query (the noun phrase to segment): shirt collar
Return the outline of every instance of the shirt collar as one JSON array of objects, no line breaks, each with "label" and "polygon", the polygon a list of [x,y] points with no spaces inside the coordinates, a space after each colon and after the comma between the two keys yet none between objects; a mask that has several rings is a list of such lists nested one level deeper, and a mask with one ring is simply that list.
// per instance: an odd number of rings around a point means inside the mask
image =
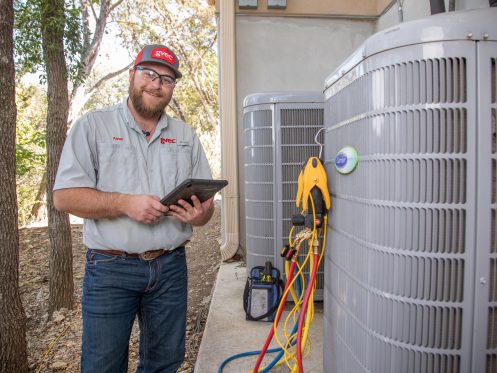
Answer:
[{"label": "shirt collar", "polygon": [[[128,106],[128,102],[129,96],[123,100],[121,104],[121,108],[125,122],[132,129],[133,129],[139,133],[141,133],[141,128],[136,122]],[[168,126],[169,118],[165,111],[164,111],[157,125],[156,131],[159,133]]]}]

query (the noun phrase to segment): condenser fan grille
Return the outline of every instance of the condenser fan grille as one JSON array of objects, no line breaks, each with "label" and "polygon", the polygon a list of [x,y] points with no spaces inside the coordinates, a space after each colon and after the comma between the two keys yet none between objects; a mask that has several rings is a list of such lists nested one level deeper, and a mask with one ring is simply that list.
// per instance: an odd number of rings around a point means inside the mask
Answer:
[{"label": "condenser fan grille", "polygon": [[[339,123],[366,112],[401,106],[442,103],[466,103],[466,90],[467,82],[465,58],[438,58],[424,60],[410,61],[378,68],[368,72],[347,85],[347,89],[339,91],[330,98],[329,102],[334,109],[330,112],[332,123]],[[331,88],[332,92],[343,87],[339,83],[336,88]]]}]

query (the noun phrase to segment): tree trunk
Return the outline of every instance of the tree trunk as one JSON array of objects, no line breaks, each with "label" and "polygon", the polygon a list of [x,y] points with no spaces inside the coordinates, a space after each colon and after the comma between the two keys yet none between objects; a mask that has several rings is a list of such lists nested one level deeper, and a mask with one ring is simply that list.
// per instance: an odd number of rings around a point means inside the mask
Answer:
[{"label": "tree trunk", "polygon": [[47,0],[43,5],[41,14],[42,22],[42,44],[44,61],[47,75],[48,99],[47,126],[47,200],[48,226],[51,250],[49,263],[50,271],[49,294],[49,318],[57,310],[61,308],[71,309],[73,305],[73,295],[74,287],[73,280],[71,232],[68,214],[59,212],[55,208],[53,204],[53,187],[62,149],[66,136],[69,104],[68,97],[68,82],[67,69],[64,56],[63,31],[65,22],[64,15],[64,0]]},{"label": "tree trunk", "polygon": [[14,13],[12,0],[0,0],[0,128],[0,191],[0,254],[0,372],[28,372],[26,336],[26,320],[19,293],[19,242],[17,212],[15,146],[16,113],[15,92],[15,72],[13,54],[13,31]]}]

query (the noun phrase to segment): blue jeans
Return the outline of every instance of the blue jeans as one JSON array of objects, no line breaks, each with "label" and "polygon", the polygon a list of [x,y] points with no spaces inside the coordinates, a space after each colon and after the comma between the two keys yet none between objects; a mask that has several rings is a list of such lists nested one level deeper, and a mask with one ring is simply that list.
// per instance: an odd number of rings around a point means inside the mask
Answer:
[{"label": "blue jeans", "polygon": [[185,352],[185,337],[187,298],[187,273],[185,249],[180,248],[151,261],[145,261],[138,258],[113,256],[88,250],[82,297],[83,333],[81,364],[81,373],[127,373],[129,341],[135,316],[138,315],[140,330],[140,361],[136,373],[175,373],[182,363]]}]

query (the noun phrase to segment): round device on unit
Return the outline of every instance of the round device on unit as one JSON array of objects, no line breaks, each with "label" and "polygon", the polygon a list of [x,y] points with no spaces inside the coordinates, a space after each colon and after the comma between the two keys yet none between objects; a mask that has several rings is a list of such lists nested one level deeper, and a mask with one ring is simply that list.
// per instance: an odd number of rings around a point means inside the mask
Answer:
[{"label": "round device on unit", "polygon": [[338,172],[342,174],[348,174],[352,172],[356,167],[358,163],[358,155],[357,151],[354,147],[350,146],[345,146],[338,151],[335,160],[335,167]]}]

